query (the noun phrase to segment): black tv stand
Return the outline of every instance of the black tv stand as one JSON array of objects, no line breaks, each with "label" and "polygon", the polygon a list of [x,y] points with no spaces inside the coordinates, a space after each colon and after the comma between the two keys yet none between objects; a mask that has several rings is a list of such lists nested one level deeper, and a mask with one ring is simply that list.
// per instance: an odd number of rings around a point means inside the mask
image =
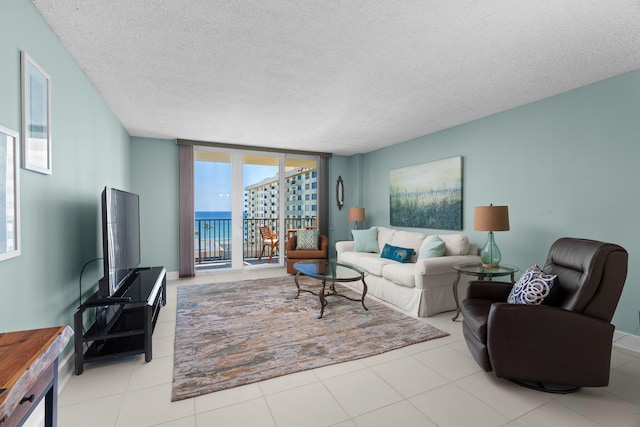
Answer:
[{"label": "black tv stand", "polygon": [[[138,268],[124,286],[124,291],[119,297],[102,298],[96,293],[80,306],[74,316],[75,340],[75,371],[78,376],[83,373],[85,363],[144,353],[146,363],[152,360],[152,335],[161,307],[166,304],[166,271],[164,267]],[[83,325],[84,314],[89,309],[93,309],[93,322],[85,333]],[[85,343],[89,347],[85,350]]]},{"label": "black tv stand", "polygon": [[91,299],[87,301],[78,308],[85,307],[94,307],[112,305],[127,303],[131,302],[131,297],[108,297],[106,298],[99,298]]}]

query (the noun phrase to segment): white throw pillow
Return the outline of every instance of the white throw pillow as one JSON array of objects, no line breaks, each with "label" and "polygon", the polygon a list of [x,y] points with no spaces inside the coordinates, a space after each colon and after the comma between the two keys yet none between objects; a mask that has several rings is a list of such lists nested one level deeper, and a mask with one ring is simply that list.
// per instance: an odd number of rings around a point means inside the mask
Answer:
[{"label": "white throw pillow", "polygon": [[538,266],[534,264],[524,273],[513,287],[508,297],[507,302],[513,304],[523,304],[540,305],[549,294],[557,275],[549,275],[544,273]]}]

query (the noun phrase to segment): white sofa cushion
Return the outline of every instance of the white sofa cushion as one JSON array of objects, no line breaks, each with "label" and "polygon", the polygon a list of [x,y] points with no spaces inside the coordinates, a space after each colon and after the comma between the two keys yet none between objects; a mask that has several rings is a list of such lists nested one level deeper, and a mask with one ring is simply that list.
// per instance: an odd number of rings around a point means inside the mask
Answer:
[{"label": "white sofa cushion", "polygon": [[412,288],[415,287],[415,264],[409,264],[394,262],[391,264],[385,265],[382,269],[382,277],[399,285]]},{"label": "white sofa cushion", "polygon": [[[378,227],[378,245],[379,249],[378,252],[381,253],[386,243],[387,244],[391,244],[393,238],[396,232],[396,230],[390,228],[384,227]],[[398,246],[397,244],[393,246]]]},{"label": "white sofa cushion", "polygon": [[[383,276],[383,269],[386,265],[398,262],[385,258],[380,258],[379,254],[367,254],[358,260],[358,265],[364,269],[371,274],[378,276]],[[415,264],[411,264],[410,263],[411,267],[415,267]]]},{"label": "white sofa cushion", "polygon": [[446,234],[442,235],[439,235],[440,239],[444,241],[446,247],[445,256],[460,255],[467,255],[469,251],[469,241],[467,236],[460,234]]},{"label": "white sofa cushion", "polygon": [[345,263],[352,264],[358,266],[360,265],[360,259],[365,255],[371,255],[373,254],[369,254],[360,252],[350,251],[345,251],[347,252],[342,252],[340,255],[339,261]]}]

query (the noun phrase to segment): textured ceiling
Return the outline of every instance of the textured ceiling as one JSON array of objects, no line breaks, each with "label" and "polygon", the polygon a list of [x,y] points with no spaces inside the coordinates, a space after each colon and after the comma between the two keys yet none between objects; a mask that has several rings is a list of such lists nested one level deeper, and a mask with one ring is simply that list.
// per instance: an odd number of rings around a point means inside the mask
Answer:
[{"label": "textured ceiling", "polygon": [[416,0],[285,0],[222,1],[204,0],[33,0],[34,4],[131,135],[144,137],[179,138],[257,146],[329,152],[346,155],[371,151],[466,122],[640,68],[640,0],[496,0],[492,1]]}]

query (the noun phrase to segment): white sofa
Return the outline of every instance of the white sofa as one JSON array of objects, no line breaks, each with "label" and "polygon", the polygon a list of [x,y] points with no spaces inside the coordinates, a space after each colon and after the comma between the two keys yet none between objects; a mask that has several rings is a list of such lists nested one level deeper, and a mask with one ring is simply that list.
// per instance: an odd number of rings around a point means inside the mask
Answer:
[{"label": "white sofa", "polygon": [[[369,293],[418,317],[428,317],[439,313],[456,309],[452,286],[456,276],[452,265],[466,263],[480,263],[477,245],[469,243],[468,237],[461,234],[443,234],[437,235],[445,244],[445,252],[443,256],[422,259],[418,259],[419,251],[432,240],[435,235],[393,229],[386,227],[374,227],[377,231],[377,253],[354,251],[354,241],[336,241],[337,258],[339,262],[351,264],[366,270],[368,274],[365,279]],[[386,243],[403,248],[412,248],[416,252],[407,263],[379,257]],[[458,289],[460,297],[464,297],[470,277],[462,276]],[[362,287],[359,281],[354,287]]]}]

